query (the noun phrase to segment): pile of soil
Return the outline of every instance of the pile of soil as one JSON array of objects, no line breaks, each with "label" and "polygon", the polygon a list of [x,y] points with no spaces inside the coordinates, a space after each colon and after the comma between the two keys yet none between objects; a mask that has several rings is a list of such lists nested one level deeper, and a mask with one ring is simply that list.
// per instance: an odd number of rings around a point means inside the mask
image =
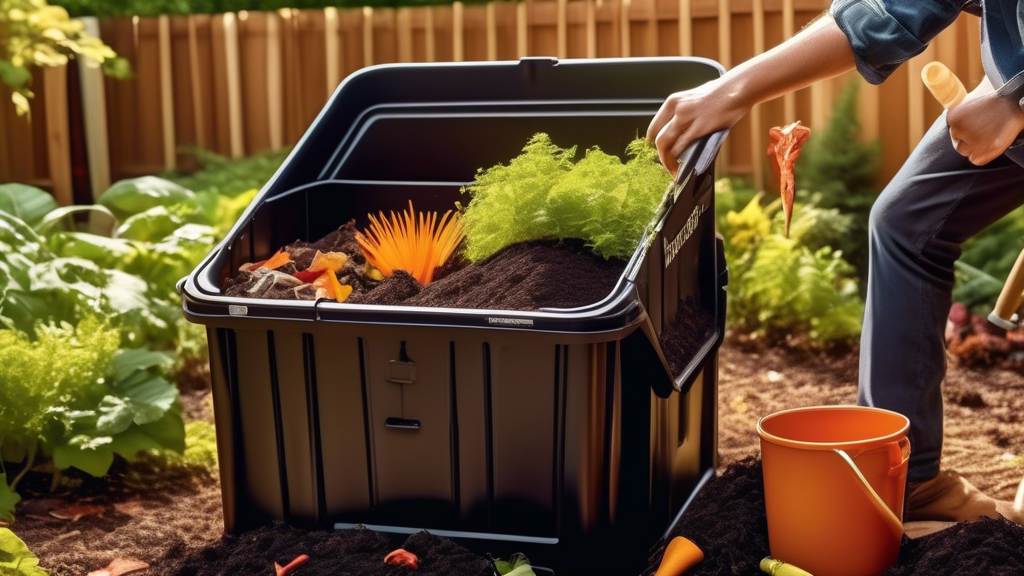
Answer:
[{"label": "pile of soil", "polygon": [[714,318],[695,298],[687,297],[679,301],[675,318],[663,331],[660,337],[660,341],[662,348],[673,374],[678,376],[695,356],[714,328]]},{"label": "pile of soil", "polygon": [[250,271],[241,270],[233,277],[228,278],[224,285],[225,294],[234,297],[248,297],[273,299],[314,300],[316,292],[311,285],[302,283],[291,275],[309,267],[317,251],[326,252],[342,252],[349,256],[348,264],[338,273],[339,283],[353,286],[354,292],[365,292],[376,286],[378,282],[366,276],[364,267],[366,260],[355,238],[357,230],[355,220],[354,219],[313,243],[297,240],[282,248],[289,254],[292,261],[274,270],[258,269]]},{"label": "pile of soil", "polygon": [[402,304],[411,306],[532,311],[544,308],[575,308],[595,303],[609,295],[625,268],[625,262],[616,259],[606,260],[594,254],[580,240],[561,241],[532,241],[509,246],[486,259],[450,273],[424,287],[420,286],[410,275],[399,272],[369,292],[352,299],[354,303],[379,304]]},{"label": "pile of soil", "polygon": [[970,367],[999,367],[1024,372],[1024,330],[1008,331],[993,324],[983,317],[972,313],[963,303],[954,303],[951,308],[945,334],[948,352],[960,365]]},{"label": "pile of soil", "polygon": [[[652,550],[645,576],[654,575],[670,537],[683,536],[694,542],[705,553],[705,559],[686,575],[691,576],[728,574],[763,576],[758,566],[761,559],[770,555],[768,541],[761,465],[759,459],[749,458],[732,465],[707,484],[690,506],[668,539],[662,541]],[[983,519],[978,521],[960,523],[948,529],[914,540],[904,538],[899,563],[886,573],[895,576],[932,576],[938,574],[1024,574],[1024,528],[1004,519]]]},{"label": "pile of soil", "polygon": [[[386,535],[365,529],[326,531],[309,531],[278,523],[237,536],[226,536],[216,543],[203,549],[188,551],[172,549],[167,554],[161,573],[176,576],[218,576],[224,574],[252,575],[272,574],[274,563],[285,565],[301,554],[310,557],[296,572],[304,576],[391,576],[414,573],[407,568],[383,564],[384,557],[395,548]],[[473,554],[452,541],[421,531],[409,537],[400,547],[416,555],[420,564],[414,574],[422,576],[492,576],[493,572],[489,561]]]}]

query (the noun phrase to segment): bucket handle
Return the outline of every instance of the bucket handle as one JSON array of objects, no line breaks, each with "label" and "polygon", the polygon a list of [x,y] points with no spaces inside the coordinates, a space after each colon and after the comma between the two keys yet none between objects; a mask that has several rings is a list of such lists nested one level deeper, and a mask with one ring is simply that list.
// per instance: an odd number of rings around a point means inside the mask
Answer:
[{"label": "bucket handle", "polygon": [[[902,523],[896,515],[881,498],[864,476],[854,461],[845,450],[835,449],[834,452],[849,466],[865,495],[878,512],[887,526],[896,537],[902,537],[904,531]],[[892,478],[900,475],[903,467],[909,459],[910,448],[909,440],[904,437],[897,442],[893,442],[886,445],[890,456],[890,468],[887,475]]]}]

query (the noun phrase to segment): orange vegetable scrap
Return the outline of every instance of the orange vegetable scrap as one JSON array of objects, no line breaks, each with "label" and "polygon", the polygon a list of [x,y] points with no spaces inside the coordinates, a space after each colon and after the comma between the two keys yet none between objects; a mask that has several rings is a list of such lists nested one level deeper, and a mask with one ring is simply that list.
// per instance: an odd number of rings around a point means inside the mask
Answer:
[{"label": "orange vegetable scrap", "polygon": [[330,298],[343,303],[351,294],[353,290],[352,286],[348,285],[341,285],[335,273],[330,270],[324,270],[322,274],[311,283],[317,290],[316,294],[317,298]]},{"label": "orange vegetable scrap", "polygon": [[705,555],[693,542],[681,536],[676,536],[667,546],[660,564],[655,576],[681,576],[703,560]]},{"label": "orange vegetable scrap", "polygon": [[410,200],[408,210],[400,214],[391,213],[389,218],[382,213],[377,217],[369,215],[371,226],[363,233],[356,233],[356,239],[370,264],[386,277],[391,277],[396,270],[403,270],[411,274],[422,285],[432,282],[435,270],[446,262],[461,242],[463,237],[463,224],[457,213],[449,211],[439,218],[436,212],[416,213]]},{"label": "orange vegetable scrap", "polygon": [[282,248],[269,259],[257,262],[246,264],[240,267],[240,270],[245,271],[252,271],[261,268],[266,268],[271,270],[275,270],[292,261],[289,253]]},{"label": "orange vegetable scrap", "polygon": [[324,253],[318,250],[315,255],[308,269],[310,271],[317,271],[330,270],[337,273],[344,267],[348,260],[347,254],[340,252],[332,252]]},{"label": "orange vegetable scrap", "polygon": [[784,127],[775,127],[770,129],[767,153],[772,160],[771,164],[774,172],[780,180],[780,191],[783,201],[783,207],[785,218],[785,236],[789,237],[789,232],[795,195],[795,178],[794,171],[796,161],[800,154],[802,147],[809,137],[811,130],[798,121]]},{"label": "orange vegetable scrap", "polygon": [[418,557],[414,554],[403,549],[398,549],[386,555],[384,562],[388,565],[396,565],[408,567],[414,570],[418,569]]},{"label": "orange vegetable scrap", "polygon": [[297,569],[300,566],[306,563],[309,559],[308,555],[303,554],[298,556],[285,566],[282,566],[275,562],[274,566],[275,570],[275,576],[287,576]]}]

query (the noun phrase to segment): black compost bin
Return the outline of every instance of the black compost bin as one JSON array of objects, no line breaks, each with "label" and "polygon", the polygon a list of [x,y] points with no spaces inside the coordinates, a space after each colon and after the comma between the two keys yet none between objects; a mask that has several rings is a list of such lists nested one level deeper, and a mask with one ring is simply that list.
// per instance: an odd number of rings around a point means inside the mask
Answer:
[{"label": "black compost bin", "polygon": [[[716,78],[723,71],[714,61],[692,58],[569,61],[526,59],[519,62],[377,66],[348,77],[273,179],[262,190],[222,244],[181,285],[185,316],[208,330],[226,530],[235,533],[278,518],[299,525],[345,528],[360,524],[398,535],[427,529],[496,556],[524,550],[538,564],[568,575],[574,566],[590,574],[639,572],[648,550],[716,462],[717,351],[724,329],[726,268],[714,227],[713,160],[722,135],[710,136],[688,152],[682,187],[644,238],[612,293],[599,303],[577,309],[522,312],[357,305],[341,303],[232,298],[222,294],[221,283],[244,263],[263,259],[294,239],[316,240],[353,217],[363,226],[369,212],[403,208],[410,198],[420,210],[449,210],[479,168],[510,160],[535,132],[547,132],[557,144],[621,151],[641,133],[666,96]],[[715,319],[715,328],[682,374],[670,374],[657,338],[685,297],[696,299]],[[597,565],[579,566],[579,558],[601,559]]]}]

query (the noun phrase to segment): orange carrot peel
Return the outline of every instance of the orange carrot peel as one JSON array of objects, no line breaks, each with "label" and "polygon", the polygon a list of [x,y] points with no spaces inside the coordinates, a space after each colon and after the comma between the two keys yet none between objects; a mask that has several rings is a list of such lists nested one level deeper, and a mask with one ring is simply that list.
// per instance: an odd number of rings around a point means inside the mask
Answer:
[{"label": "orange carrot peel", "polygon": [[318,250],[315,255],[308,269],[310,271],[317,271],[330,270],[336,273],[340,271],[344,267],[348,260],[347,254],[340,252],[332,252],[324,253]]},{"label": "orange carrot peel", "polygon": [[384,560],[385,564],[390,565],[396,565],[408,567],[414,570],[418,570],[418,557],[414,554],[403,549],[397,549],[387,555]]},{"label": "orange carrot peel", "polygon": [[681,536],[676,536],[667,546],[661,562],[655,576],[681,576],[704,559],[704,554],[693,542]]},{"label": "orange carrot peel", "polygon": [[252,271],[261,268],[266,268],[271,270],[275,270],[292,261],[289,253],[283,249],[281,249],[270,258],[265,260],[248,264],[240,268],[244,271]]},{"label": "orange carrot peel", "polygon": [[291,562],[284,566],[277,563],[274,564],[275,572],[275,576],[288,576],[290,573],[309,560],[309,555],[302,554],[295,558]]},{"label": "orange carrot peel", "polygon": [[389,219],[381,212],[378,217],[368,215],[372,225],[363,233],[356,232],[356,239],[370,264],[386,277],[391,277],[397,269],[410,273],[420,284],[426,285],[432,281],[436,269],[444,264],[463,240],[463,223],[456,212],[449,211],[439,218],[437,212],[416,213],[410,200],[408,210],[398,214],[391,212]]},{"label": "orange carrot peel", "polygon": [[809,137],[811,132],[809,128],[802,125],[798,121],[784,127],[775,127],[770,129],[767,153],[772,160],[771,164],[775,174],[780,180],[780,191],[783,202],[783,208],[785,219],[785,236],[789,237],[789,232],[795,195],[795,178],[794,171],[796,161],[800,154],[802,147]]}]

